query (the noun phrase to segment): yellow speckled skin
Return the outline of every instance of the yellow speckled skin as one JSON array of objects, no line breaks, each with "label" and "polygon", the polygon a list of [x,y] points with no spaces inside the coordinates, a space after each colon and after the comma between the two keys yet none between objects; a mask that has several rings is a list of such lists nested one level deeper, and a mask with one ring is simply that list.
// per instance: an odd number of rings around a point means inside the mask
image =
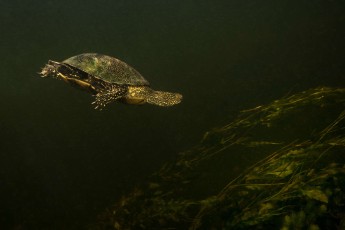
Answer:
[{"label": "yellow speckled skin", "polygon": [[177,93],[164,92],[160,91],[155,91],[148,87],[144,86],[134,87],[136,86],[129,86],[127,95],[125,96],[126,100],[127,103],[132,104],[142,104],[146,102],[147,103],[162,106],[170,106],[175,105],[181,102],[182,98],[182,95]]}]

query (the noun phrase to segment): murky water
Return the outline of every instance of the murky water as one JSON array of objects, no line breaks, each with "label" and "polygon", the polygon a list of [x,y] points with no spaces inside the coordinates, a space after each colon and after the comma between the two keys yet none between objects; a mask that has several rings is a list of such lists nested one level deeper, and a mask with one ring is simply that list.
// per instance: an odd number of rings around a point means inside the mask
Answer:
[{"label": "murky water", "polygon": [[[190,148],[198,142],[205,131],[230,121],[239,111],[272,101],[285,95],[318,86],[345,86],[344,6],[341,1],[214,1],[160,1],[156,0],[142,1],[137,0],[103,1],[49,1],[35,2],[12,0],[0,0],[0,48],[2,56],[1,63],[0,106],[0,225],[5,229],[52,229],[81,228],[96,219],[96,215],[142,182],[165,162],[174,159],[177,153]],[[169,108],[115,104],[100,112],[93,109],[91,96],[56,80],[42,79],[37,74],[49,59],[60,61],[77,54],[86,52],[98,52],[120,58],[136,68],[151,84],[153,88],[182,93],[184,97],[182,104]]]}]

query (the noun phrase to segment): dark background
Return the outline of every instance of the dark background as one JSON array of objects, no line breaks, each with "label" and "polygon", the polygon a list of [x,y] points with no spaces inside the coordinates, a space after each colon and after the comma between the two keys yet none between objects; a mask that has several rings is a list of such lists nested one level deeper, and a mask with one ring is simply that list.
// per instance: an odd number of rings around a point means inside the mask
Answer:
[{"label": "dark background", "polygon": [[[292,93],[318,86],[344,87],[345,54],[345,8],[342,0],[282,0],[278,1],[208,0],[158,0],[66,1],[62,0],[38,1],[0,0],[0,49],[1,53],[0,114],[0,229],[78,229],[95,220],[98,214],[143,181],[164,162],[174,159],[177,153],[190,148],[199,141],[205,131],[230,121],[240,110],[263,104]],[[113,104],[103,111],[95,111],[91,105],[92,97],[61,82],[50,79],[41,79],[37,74],[49,59],[59,61],[83,52],[95,52],[107,54],[122,59],[137,69],[150,81],[153,88],[181,93],[185,96],[182,104],[169,108]]]}]

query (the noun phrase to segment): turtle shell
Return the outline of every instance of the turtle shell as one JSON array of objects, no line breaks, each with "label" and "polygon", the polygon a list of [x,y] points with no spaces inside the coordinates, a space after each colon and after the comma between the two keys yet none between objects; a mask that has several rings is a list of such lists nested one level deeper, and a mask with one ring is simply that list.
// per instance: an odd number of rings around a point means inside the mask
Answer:
[{"label": "turtle shell", "polygon": [[144,86],[148,86],[149,82],[137,71],[135,69],[124,62],[116,58],[105,55],[93,53],[87,53],[74,56],[69,58],[63,61],[62,63],[68,64],[106,82],[122,85]]}]

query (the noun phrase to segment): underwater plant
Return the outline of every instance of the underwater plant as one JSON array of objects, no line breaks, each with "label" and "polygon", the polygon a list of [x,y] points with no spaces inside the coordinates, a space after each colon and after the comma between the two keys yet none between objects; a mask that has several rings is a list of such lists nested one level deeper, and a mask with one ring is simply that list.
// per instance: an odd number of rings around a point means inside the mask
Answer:
[{"label": "underwater plant", "polygon": [[176,161],[167,163],[150,178],[150,182],[122,198],[114,205],[100,215],[99,222],[92,228],[97,229],[188,229],[192,230],[203,229],[345,229],[345,89],[320,87],[295,94],[249,110],[242,111],[234,121],[206,133],[199,144],[187,151],[180,153]]}]

